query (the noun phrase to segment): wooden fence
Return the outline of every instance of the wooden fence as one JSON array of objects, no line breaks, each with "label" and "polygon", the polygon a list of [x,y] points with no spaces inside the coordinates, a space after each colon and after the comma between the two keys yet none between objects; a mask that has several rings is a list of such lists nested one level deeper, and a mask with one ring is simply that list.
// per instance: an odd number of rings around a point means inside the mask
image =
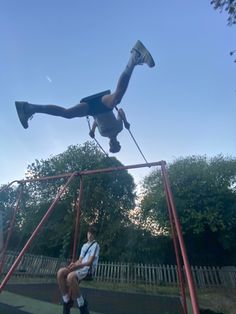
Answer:
[{"label": "wooden fence", "polygon": [[[136,264],[127,263],[105,262],[99,262],[99,263],[94,276],[94,281],[131,284],[142,284],[152,286],[164,285],[177,286],[178,282],[177,273],[177,267],[173,265],[158,265]],[[195,283],[198,288],[217,287],[236,288],[236,267],[220,267],[192,266],[192,272]],[[68,260],[42,256],[38,256],[29,254],[26,253],[16,270],[14,276],[20,276],[51,277],[55,277],[57,270],[62,267],[68,264]],[[4,263],[3,273],[6,273],[10,268],[17,256],[17,253],[9,252]],[[184,269],[183,272],[185,276]]]},{"label": "wooden fence", "polygon": [[[133,284],[143,284],[153,286],[163,285],[178,286],[177,265],[158,265],[136,264],[108,263],[100,262],[96,271],[95,277],[97,281],[115,282]],[[199,288],[217,287],[236,288],[236,267],[210,267],[192,266],[191,268],[195,284]],[[183,271],[184,277],[186,273]]]}]

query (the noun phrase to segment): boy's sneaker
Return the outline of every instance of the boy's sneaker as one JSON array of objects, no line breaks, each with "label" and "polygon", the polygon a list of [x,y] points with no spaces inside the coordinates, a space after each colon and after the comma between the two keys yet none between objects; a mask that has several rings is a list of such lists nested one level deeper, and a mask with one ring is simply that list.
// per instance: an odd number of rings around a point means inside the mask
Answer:
[{"label": "boy's sneaker", "polygon": [[20,101],[16,101],[15,104],[18,116],[21,123],[24,128],[27,129],[28,127],[28,122],[29,118],[33,115],[27,112],[27,107],[28,103],[26,102]]},{"label": "boy's sneaker", "polygon": [[73,308],[73,300],[71,299],[70,298],[69,302],[65,303],[64,301],[63,304],[63,314],[70,314],[70,310],[72,306]]},{"label": "boy's sneaker", "polygon": [[88,304],[85,298],[84,300],[84,305],[80,307],[79,306],[80,312],[82,314],[89,314]]},{"label": "boy's sneaker", "polygon": [[142,43],[139,39],[134,46],[131,51],[131,53],[136,52],[138,54],[136,64],[141,64],[145,63],[150,67],[154,67],[155,65],[155,63],[150,53]]}]

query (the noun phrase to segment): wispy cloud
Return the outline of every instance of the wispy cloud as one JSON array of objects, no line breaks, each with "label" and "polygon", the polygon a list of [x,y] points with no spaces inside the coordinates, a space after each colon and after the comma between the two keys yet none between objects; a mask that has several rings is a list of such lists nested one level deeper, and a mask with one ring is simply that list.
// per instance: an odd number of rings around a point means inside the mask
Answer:
[{"label": "wispy cloud", "polygon": [[46,76],[46,79],[50,82],[48,83],[52,83],[52,79],[48,76]]}]

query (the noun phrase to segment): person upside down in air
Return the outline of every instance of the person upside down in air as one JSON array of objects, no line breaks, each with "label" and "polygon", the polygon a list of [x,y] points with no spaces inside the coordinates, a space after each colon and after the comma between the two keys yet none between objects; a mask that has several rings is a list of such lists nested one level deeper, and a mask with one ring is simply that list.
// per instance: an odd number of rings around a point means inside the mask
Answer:
[{"label": "person upside down in air", "polygon": [[113,110],[121,101],[128,87],[128,85],[134,69],[138,65],[146,64],[150,67],[154,67],[155,63],[150,53],[142,43],[142,42],[138,40],[131,50],[131,55],[127,64],[117,83],[116,89],[112,94],[109,90],[92,96],[81,99],[80,103],[70,108],[66,108],[55,105],[38,105],[23,101],[16,101],[15,104],[18,116],[23,127],[26,129],[28,128],[28,121],[34,114],[39,113],[62,117],[68,119],[79,117],[93,116],[94,122],[89,134],[93,139],[95,136],[95,131],[97,127],[101,136],[109,138],[109,151],[112,153],[120,152],[121,146],[116,136],[123,130],[123,124],[128,129],[131,127],[127,120],[124,111],[120,108],[116,117],[113,112]]}]

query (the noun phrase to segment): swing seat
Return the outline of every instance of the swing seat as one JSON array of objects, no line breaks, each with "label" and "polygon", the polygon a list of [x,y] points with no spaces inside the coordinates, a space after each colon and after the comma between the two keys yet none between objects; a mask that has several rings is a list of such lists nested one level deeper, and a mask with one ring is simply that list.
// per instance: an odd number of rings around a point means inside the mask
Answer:
[{"label": "swing seat", "polygon": [[80,102],[88,102],[97,98],[103,97],[105,95],[111,94],[111,91],[109,90],[105,90],[105,91],[95,94],[92,95],[81,99]]},{"label": "swing seat", "polygon": [[85,281],[93,281],[93,272],[90,266],[90,270],[89,268],[87,275],[82,279]]}]

